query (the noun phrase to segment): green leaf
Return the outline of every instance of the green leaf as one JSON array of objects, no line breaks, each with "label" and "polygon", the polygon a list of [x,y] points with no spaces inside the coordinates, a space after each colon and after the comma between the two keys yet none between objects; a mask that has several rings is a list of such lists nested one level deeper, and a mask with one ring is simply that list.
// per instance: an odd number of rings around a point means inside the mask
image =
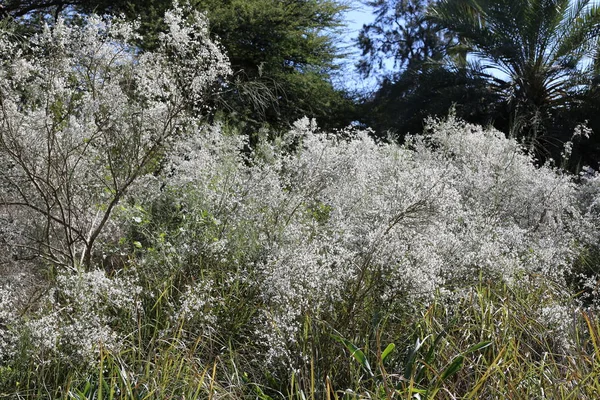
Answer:
[{"label": "green leaf", "polygon": [[362,350],[348,340],[340,336],[336,335],[331,335],[335,340],[344,345],[355,359],[356,359],[366,372],[368,372],[370,376],[374,376],[367,358]]},{"label": "green leaf", "polygon": [[394,343],[390,343],[385,349],[382,354],[381,356],[381,360],[382,362],[393,352],[395,348],[395,344]]},{"label": "green leaf", "polygon": [[440,376],[440,383],[444,381],[448,378],[457,373],[462,367],[464,360],[464,356],[461,354],[454,359],[442,373]]},{"label": "green leaf", "polygon": [[[428,394],[428,390],[426,389],[421,389],[414,387],[409,390],[410,395],[411,394],[419,394],[426,395]],[[415,396],[414,398],[419,398]]]},{"label": "green leaf", "polygon": [[405,361],[405,366],[404,377],[406,380],[410,380],[415,362],[416,357],[419,350],[427,339],[428,339],[429,335],[421,341],[418,337],[417,339],[413,348],[412,348]]},{"label": "green leaf", "polygon": [[436,351],[441,341],[446,335],[446,331],[442,331],[441,333],[437,335],[434,341],[434,342],[430,347],[425,357],[425,362],[428,364],[432,364],[434,360],[436,355]]},{"label": "green leaf", "polygon": [[269,396],[263,392],[263,391],[258,384],[252,384],[252,387],[258,399],[263,400],[273,400],[272,397]]},{"label": "green leaf", "polygon": [[469,348],[463,353],[464,355],[469,354],[474,352],[485,348],[491,345],[492,342],[490,341],[483,341],[479,343],[474,345]]},{"label": "green leaf", "polygon": [[[436,336],[434,341],[432,345],[430,345],[424,358],[423,357],[424,364],[428,365],[432,365],[436,357],[436,352],[442,339],[446,336],[446,331],[442,331],[441,333]],[[421,367],[415,375],[414,380],[419,383],[424,377],[427,369]]]}]

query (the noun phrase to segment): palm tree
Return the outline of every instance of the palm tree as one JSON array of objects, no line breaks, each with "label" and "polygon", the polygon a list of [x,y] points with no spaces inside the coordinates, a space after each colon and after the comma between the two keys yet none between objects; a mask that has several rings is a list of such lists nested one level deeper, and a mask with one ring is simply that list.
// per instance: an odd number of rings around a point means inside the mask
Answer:
[{"label": "palm tree", "polygon": [[531,146],[539,144],[541,138],[557,137],[551,133],[552,122],[557,120],[556,116],[573,104],[578,94],[592,82],[593,60],[597,55],[600,30],[600,8],[595,1],[585,0],[441,0],[431,11],[431,18],[442,27],[456,34],[459,38],[456,50],[473,56],[473,60],[480,64],[480,70],[493,88],[501,93],[508,103],[511,116],[511,134],[524,137]]}]

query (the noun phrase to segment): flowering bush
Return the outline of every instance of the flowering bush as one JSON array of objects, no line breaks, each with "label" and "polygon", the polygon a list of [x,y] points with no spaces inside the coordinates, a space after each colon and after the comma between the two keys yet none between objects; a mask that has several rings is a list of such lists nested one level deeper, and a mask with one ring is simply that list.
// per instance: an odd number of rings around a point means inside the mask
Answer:
[{"label": "flowering bush", "polygon": [[229,69],[226,58],[208,37],[207,23],[201,15],[176,7],[165,15],[169,31],[161,37],[159,48],[154,52],[140,53],[131,43],[136,37],[134,25],[118,20],[106,20],[90,15],[82,26],[70,26],[61,20],[24,44],[19,44],[6,35],[0,37],[1,66],[0,71],[0,158],[1,218],[9,223],[16,221],[21,241],[11,242],[20,248],[19,258],[40,257],[54,264],[76,269],[80,265],[89,266],[96,241],[103,236],[110,236],[117,227],[110,224],[112,212],[134,181],[156,168],[164,148],[196,122],[196,116],[201,100]]},{"label": "flowering bush", "polygon": [[[24,328],[28,333],[28,338],[35,351],[32,356],[38,364],[57,362],[75,366],[86,365],[95,361],[101,347],[114,351],[119,351],[127,335],[135,325],[141,311],[139,300],[141,289],[131,278],[123,277],[108,278],[101,270],[74,275],[60,275],[55,285],[45,298],[39,299],[44,306],[26,322]],[[115,331],[115,327],[126,328],[129,330],[119,332]]]},{"label": "flowering bush", "polygon": [[[70,25],[62,20],[26,41],[16,41],[4,31],[0,32],[0,262],[5,279],[20,274],[41,277],[40,266],[50,266],[51,280],[42,289],[50,293],[41,296],[30,288],[8,282],[0,291],[3,302],[0,312],[0,358],[15,351],[15,332],[30,332],[29,340],[39,349],[38,360],[72,355],[71,362],[89,362],[98,351],[99,344],[114,348],[121,340],[113,330],[117,322],[109,315],[124,313],[124,303],[132,304],[139,291],[126,281],[107,277],[96,267],[106,249],[104,242],[112,243],[123,227],[113,222],[114,212],[134,182],[157,169],[164,151],[179,137],[195,127],[201,119],[202,102],[230,71],[227,59],[216,44],[209,39],[207,21],[197,12],[176,6],[164,16],[169,30],[162,35],[156,51],[142,53],[132,44],[137,37],[134,25],[117,19],[109,20],[91,15],[80,25]],[[27,308],[34,310],[34,316],[22,315]],[[20,278],[21,284],[31,279]]]},{"label": "flowering bush", "polygon": [[[206,23],[201,17],[177,7],[165,16],[168,30],[156,52],[141,53],[130,44],[136,29],[125,22],[90,17],[81,28],[60,22],[22,46],[0,36],[0,240],[3,277],[11,278],[0,286],[0,360],[10,365],[23,356],[46,368],[57,363],[87,369],[106,353],[120,354],[136,340],[135,361],[168,357],[173,348],[182,349],[200,364],[196,376],[205,376],[209,364],[216,366],[225,349],[238,353],[248,369],[265,370],[276,379],[300,371],[318,356],[334,365],[337,356],[323,356],[343,337],[373,342],[382,319],[392,315],[402,328],[402,315],[439,300],[449,303],[473,295],[473,284],[483,281],[538,285],[543,303],[533,316],[558,335],[567,336],[571,328],[561,316],[573,315],[568,303],[558,301],[583,251],[595,248],[598,238],[598,176],[590,173],[577,185],[573,177],[548,165],[538,167],[518,143],[498,132],[454,120],[428,120],[427,134],[407,138],[406,145],[376,143],[365,130],[347,129],[334,135],[320,131],[312,120],[301,119],[285,134],[252,145],[223,124],[208,124],[201,118],[205,98],[229,70],[224,56],[208,38]],[[24,284],[41,265],[51,266],[35,297]],[[595,295],[595,274],[582,274],[586,287]],[[556,336],[555,347],[575,348],[575,341]],[[119,262],[103,260],[111,251]]]},{"label": "flowering bush", "polygon": [[[534,162],[515,141],[506,138],[498,132],[450,120],[429,122],[429,135],[409,138],[405,146],[375,143],[366,132],[344,132],[345,139],[323,133],[308,119],[302,120],[286,135],[273,143],[260,142],[250,155],[242,151],[246,143],[241,138],[223,132],[219,126],[207,127],[177,144],[167,156],[163,175],[139,193],[137,210],[154,210],[154,217],[131,218],[139,231],[145,231],[145,251],[140,252],[141,262],[147,268],[158,260],[169,259],[168,265],[184,275],[183,281],[210,278],[210,287],[245,284],[245,301],[261,310],[250,322],[266,357],[275,364],[304,357],[295,346],[306,315],[327,321],[341,331],[342,313],[362,314],[369,303],[390,311],[428,300],[439,290],[453,296],[479,278],[499,279],[509,282],[518,277],[541,274],[550,280],[562,282],[577,252],[577,244],[587,220],[584,211],[576,207],[579,191],[570,177],[548,166],[534,167]],[[171,202],[166,215],[157,213],[157,205]],[[200,292],[198,302],[206,311],[206,292]],[[187,290],[185,304],[190,304],[194,290]]]}]

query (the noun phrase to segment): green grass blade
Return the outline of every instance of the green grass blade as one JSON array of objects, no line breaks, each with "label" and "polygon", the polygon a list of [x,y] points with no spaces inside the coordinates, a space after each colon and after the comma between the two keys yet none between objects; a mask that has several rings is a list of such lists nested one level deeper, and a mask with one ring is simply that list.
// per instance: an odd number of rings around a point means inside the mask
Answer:
[{"label": "green grass blade", "polygon": [[385,349],[382,354],[381,356],[381,360],[382,362],[393,352],[395,348],[395,344],[394,343],[390,343]]},{"label": "green grass blade", "polygon": [[463,355],[469,354],[482,349],[489,347],[492,343],[492,341],[483,341],[479,343],[474,345],[469,348],[464,352],[463,351]]},{"label": "green grass blade", "polygon": [[356,359],[366,372],[368,372],[370,376],[374,376],[367,358],[362,350],[348,340],[340,336],[331,334],[331,336],[337,341],[345,346],[354,358]]},{"label": "green grass blade", "polygon": [[464,357],[463,355],[459,355],[450,363],[442,373],[440,376],[440,383],[444,381],[450,377],[458,372],[462,367],[464,361]]}]

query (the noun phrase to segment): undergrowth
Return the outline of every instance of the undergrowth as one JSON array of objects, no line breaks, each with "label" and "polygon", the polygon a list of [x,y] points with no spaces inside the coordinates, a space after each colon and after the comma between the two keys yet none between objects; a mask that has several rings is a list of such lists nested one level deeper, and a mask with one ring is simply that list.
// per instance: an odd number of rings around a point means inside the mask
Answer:
[{"label": "undergrowth", "polygon": [[[552,299],[557,294],[535,276],[529,276],[513,285],[481,279],[478,284],[450,300],[439,293],[431,302],[414,308],[412,314],[400,315],[378,310],[381,314],[370,326],[365,326],[351,338],[342,336],[338,330],[325,321],[304,316],[304,331],[298,343],[309,355],[303,368],[276,377],[253,360],[252,343],[237,343],[235,337],[222,338],[221,347],[207,351],[209,339],[197,331],[187,331],[178,325],[168,337],[161,333],[170,318],[161,311],[149,312],[138,321],[140,337],[131,337],[128,345],[117,352],[101,347],[97,358],[85,368],[74,368],[58,363],[40,365],[27,356],[27,349],[23,348],[13,364],[0,369],[0,397],[5,398],[117,399],[185,398],[378,399],[448,398],[475,399],[513,398],[594,399],[600,397],[600,370],[596,361],[600,355],[600,323],[594,311],[576,307],[568,298]],[[546,315],[537,311],[556,301],[564,304],[555,323],[549,323]],[[158,299],[149,309],[161,308]],[[377,310],[361,310],[367,314]]]}]

